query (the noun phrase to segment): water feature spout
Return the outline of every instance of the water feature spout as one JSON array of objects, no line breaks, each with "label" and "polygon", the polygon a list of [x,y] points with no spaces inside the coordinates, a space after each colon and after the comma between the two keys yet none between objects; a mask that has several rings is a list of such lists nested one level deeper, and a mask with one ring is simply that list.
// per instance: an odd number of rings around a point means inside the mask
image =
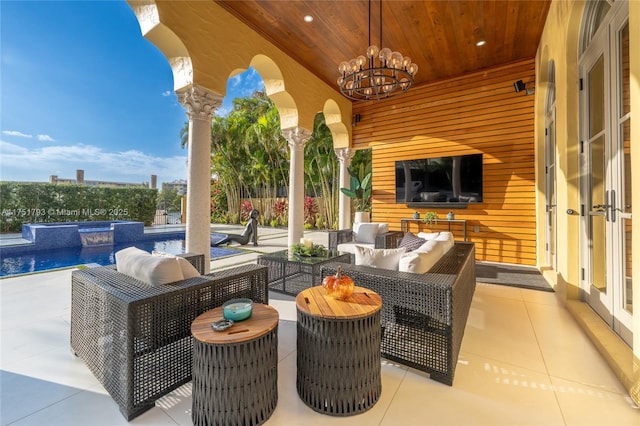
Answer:
[{"label": "water feature spout", "polygon": [[82,247],[90,247],[110,245],[114,245],[114,232],[112,228],[84,228],[78,230],[81,239]]}]

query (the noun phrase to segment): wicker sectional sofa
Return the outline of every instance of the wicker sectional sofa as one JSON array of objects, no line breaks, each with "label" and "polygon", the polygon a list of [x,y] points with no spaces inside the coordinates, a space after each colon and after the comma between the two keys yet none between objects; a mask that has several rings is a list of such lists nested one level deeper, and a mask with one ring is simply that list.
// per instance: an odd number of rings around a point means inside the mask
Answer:
[{"label": "wicker sectional sofa", "polygon": [[[149,286],[119,272],[113,267],[99,267],[73,271],[72,276],[71,349],[81,358],[119,406],[125,418],[130,420],[153,407],[156,400],[192,379],[192,348],[191,323],[200,314],[215,307],[232,298],[247,297],[259,303],[268,304],[267,267],[251,264],[159,286]],[[188,258],[202,272],[203,255]]]},{"label": "wicker sectional sofa", "polygon": [[[475,266],[475,249],[473,243],[456,242],[452,248],[425,274],[417,274],[356,265],[340,264],[344,274],[349,276],[355,281],[356,285],[373,290],[381,296],[383,304],[381,313],[382,333],[381,353],[383,357],[429,373],[432,379],[448,385],[452,385],[459,352],[476,283]],[[339,264],[334,263],[321,267],[322,277],[335,274]]]}]

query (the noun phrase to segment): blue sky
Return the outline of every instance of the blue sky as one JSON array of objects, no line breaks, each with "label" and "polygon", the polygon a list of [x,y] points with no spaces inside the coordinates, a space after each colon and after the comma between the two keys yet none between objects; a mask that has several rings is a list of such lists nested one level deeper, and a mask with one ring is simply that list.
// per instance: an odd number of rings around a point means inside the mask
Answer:
[{"label": "blue sky", "polygon": [[[167,60],[157,48],[142,37],[138,23],[133,12],[124,0],[96,1],[0,1],[0,180],[48,182],[50,174],[64,178],[75,178],[77,168],[85,170],[85,179],[140,183],[149,181],[152,174],[158,175],[158,184],[186,178],[186,150],[180,147],[179,133],[187,119],[184,108],[178,102],[173,89],[173,77]],[[252,69],[229,80],[225,101],[217,114],[223,115],[230,110],[232,98],[247,96],[264,86],[258,73]]]}]

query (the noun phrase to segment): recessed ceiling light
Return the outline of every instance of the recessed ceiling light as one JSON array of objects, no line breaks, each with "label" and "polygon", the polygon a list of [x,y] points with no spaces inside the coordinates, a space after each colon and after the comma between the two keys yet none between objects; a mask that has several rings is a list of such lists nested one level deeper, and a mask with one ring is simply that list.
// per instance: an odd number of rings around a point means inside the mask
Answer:
[{"label": "recessed ceiling light", "polygon": [[314,16],[309,15],[305,15],[304,17],[304,21],[307,22],[312,22],[314,18],[312,17]]},{"label": "recessed ceiling light", "polygon": [[485,45],[486,43],[486,41],[485,40],[481,40],[477,42],[476,45],[477,46],[479,47]]}]

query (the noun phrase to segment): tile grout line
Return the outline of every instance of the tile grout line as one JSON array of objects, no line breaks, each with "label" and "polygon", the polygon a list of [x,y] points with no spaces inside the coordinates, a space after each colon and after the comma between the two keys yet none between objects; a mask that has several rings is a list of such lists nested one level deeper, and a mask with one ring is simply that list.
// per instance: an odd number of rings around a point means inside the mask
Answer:
[{"label": "tile grout line", "polygon": [[[539,338],[533,323],[531,315],[527,305],[527,302],[523,296],[522,298],[522,303],[524,307],[532,331],[545,369],[546,375],[548,379],[559,411],[565,425],[567,425],[567,420],[564,412],[561,405],[556,387],[553,382],[546,359],[543,352],[541,347]],[[522,297],[522,289],[520,293]]]}]

